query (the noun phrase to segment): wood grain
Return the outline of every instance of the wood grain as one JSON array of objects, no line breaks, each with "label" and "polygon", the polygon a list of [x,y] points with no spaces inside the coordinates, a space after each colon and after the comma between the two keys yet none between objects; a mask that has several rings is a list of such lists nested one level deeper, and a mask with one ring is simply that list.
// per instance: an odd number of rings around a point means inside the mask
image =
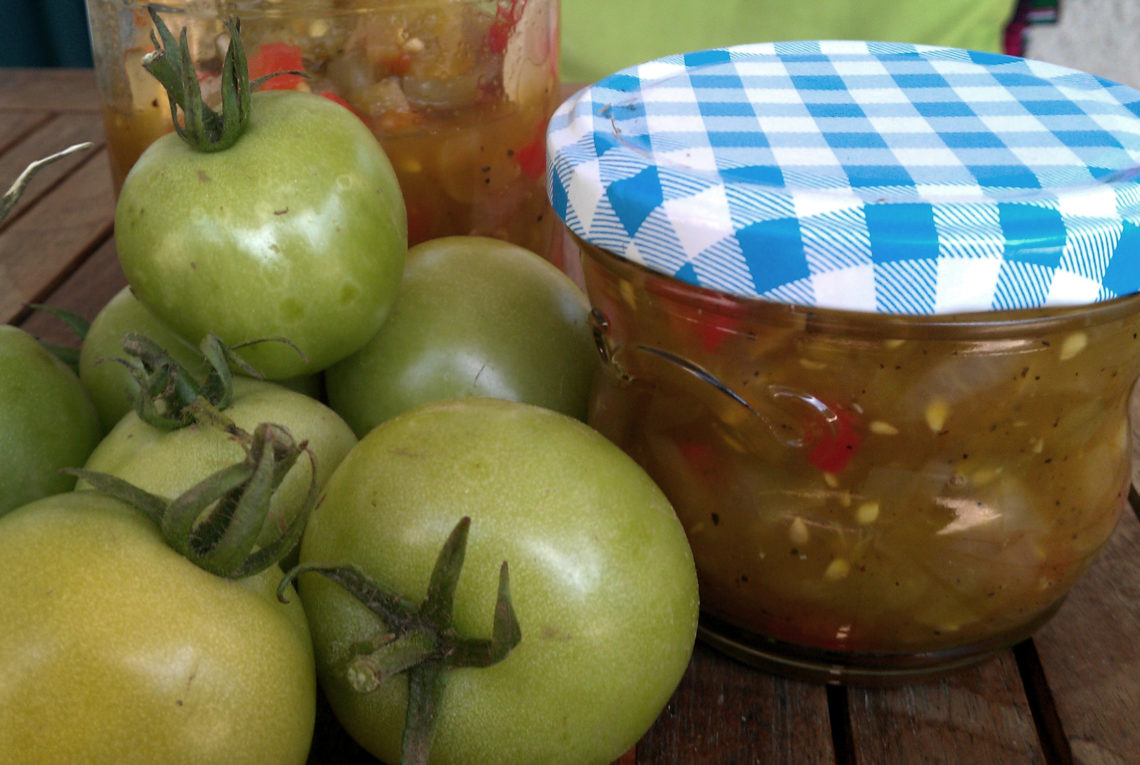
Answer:
[{"label": "wood grain", "polygon": [[111,236],[114,203],[111,182],[104,154],[101,150],[81,165],[47,194],[32,208],[0,232],[0,320],[9,323],[17,322],[28,312],[27,303],[42,301],[97,247]]},{"label": "wood grain", "polygon": [[4,68],[0,80],[0,109],[17,110],[68,111],[100,114],[101,109],[94,71],[90,69],[36,69]]},{"label": "wood grain", "polygon": [[[118,264],[113,239],[108,239],[65,280],[43,301],[46,305],[71,311],[91,321],[99,311],[126,283]],[[78,337],[62,322],[48,312],[34,311],[20,324],[22,328],[46,342],[67,347],[78,347]]]},{"label": "wood grain", "polygon": [[890,762],[909,763],[939,762],[972,765],[979,763],[1044,763],[1031,712],[1023,691],[1017,666],[1009,652],[1004,652],[995,659],[939,681],[891,689],[850,689],[848,693],[856,761],[870,763]]},{"label": "wood grain", "polygon": [[1140,522],[1132,512],[1126,510],[1113,537],[1054,618],[1040,630],[1034,641],[1056,708],[1076,762],[1085,763],[1134,763],[1140,760],[1140,726],[1136,723],[1140,700],[1140,577],[1135,573],[1140,559]]},{"label": "wood grain", "polygon": [[[43,123],[50,119],[50,114],[34,111],[0,111],[0,153],[7,151],[10,147],[20,141],[31,131]],[[10,182],[4,184],[4,190],[6,190]]]},{"label": "wood grain", "polygon": [[642,765],[668,765],[672,763],[691,765],[721,765],[753,763],[830,763],[835,761],[825,687],[773,677],[746,667],[698,643],[692,662],[677,691],[656,723],[637,746],[637,764]]}]

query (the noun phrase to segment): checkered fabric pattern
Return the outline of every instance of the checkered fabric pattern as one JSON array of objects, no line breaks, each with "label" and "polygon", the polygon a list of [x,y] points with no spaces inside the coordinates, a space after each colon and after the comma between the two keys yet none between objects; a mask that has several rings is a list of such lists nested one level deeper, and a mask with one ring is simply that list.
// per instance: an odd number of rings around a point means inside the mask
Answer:
[{"label": "checkered fabric pattern", "polygon": [[623,70],[576,94],[556,112],[548,128],[548,193],[556,211],[573,233],[602,248],[682,281],[731,293],[802,305],[897,314],[928,314],[1082,304],[1140,292],[1140,91],[1060,66],[996,54],[891,43],[810,41],[730,47],[670,57]]}]

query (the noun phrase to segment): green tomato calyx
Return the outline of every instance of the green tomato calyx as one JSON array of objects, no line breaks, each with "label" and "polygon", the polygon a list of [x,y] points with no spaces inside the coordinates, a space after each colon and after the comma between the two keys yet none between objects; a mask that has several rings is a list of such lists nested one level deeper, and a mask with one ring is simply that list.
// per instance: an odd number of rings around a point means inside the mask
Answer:
[{"label": "green tomato calyx", "polygon": [[[297,443],[287,429],[277,424],[261,423],[251,435],[229,422],[225,430],[235,436],[247,453],[243,460],[214,473],[172,500],[149,493],[119,478],[103,473],[78,469],[66,470],[100,491],[127,503],[144,513],[160,530],[167,544],[199,567],[222,578],[239,579],[256,574],[278,563],[296,547],[317,499],[316,458],[306,442]],[[309,457],[312,478],[309,492],[296,517],[270,544],[256,549],[256,542],[267,519],[272,496],[303,452]],[[207,419],[215,415],[207,409]]]},{"label": "green tomato calyx", "polygon": [[319,572],[345,589],[381,619],[387,629],[371,641],[355,645],[345,668],[347,682],[359,693],[374,691],[387,679],[403,672],[408,675],[409,692],[401,754],[401,765],[427,764],[446,670],[463,667],[488,667],[505,659],[521,639],[521,630],[510,600],[508,563],[501,564],[491,639],[471,639],[459,635],[453,625],[454,597],[465,554],[471,518],[463,517],[453,529],[440,552],[433,569],[426,597],[419,606],[381,585],[357,567],[317,563],[301,563],[286,574],[278,588],[278,597],[284,601],[286,587],[303,572]]},{"label": "green tomato calyx", "polygon": [[[204,337],[199,347],[209,369],[204,378],[198,379],[161,346],[147,336],[128,332],[121,341],[126,358],[107,359],[124,365],[139,387],[134,409],[141,420],[161,430],[175,430],[189,425],[202,418],[204,409],[224,410],[232,403],[234,369],[253,378],[262,379],[261,374],[237,355],[234,350],[250,343],[229,347],[212,334]],[[273,339],[290,345],[289,340]]]},{"label": "green tomato calyx", "polygon": [[[54,316],[64,323],[77,337],[81,342],[85,339],[90,327],[90,323],[80,315],[62,308],[39,303],[28,303],[28,307],[34,310],[42,311]],[[63,362],[75,373],[79,374],[79,350],[75,348],[48,342],[40,338],[39,343],[51,353]]]},{"label": "green tomato calyx", "polygon": [[218,410],[224,410],[232,402],[233,375],[231,364],[254,376],[259,376],[218,339],[210,334],[202,340],[200,349],[210,369],[202,380],[197,379],[160,345],[145,335],[129,333],[122,338],[122,346],[127,358],[108,359],[124,365],[140,388],[135,402],[135,410],[141,420],[161,430],[175,430],[194,423],[202,406],[206,403]]},{"label": "green tomato calyx", "polygon": [[250,82],[248,65],[240,34],[240,21],[232,18],[225,21],[230,41],[223,62],[221,81],[221,107],[219,112],[208,106],[203,99],[187,39],[186,27],[177,41],[152,5],[147,7],[155,28],[150,35],[156,49],[144,56],[142,63],[148,72],[157,79],[167,92],[173,125],[179,136],[193,149],[204,152],[222,151],[232,146],[240,137],[248,122],[251,109],[251,94],[268,78],[282,73],[274,73]]}]

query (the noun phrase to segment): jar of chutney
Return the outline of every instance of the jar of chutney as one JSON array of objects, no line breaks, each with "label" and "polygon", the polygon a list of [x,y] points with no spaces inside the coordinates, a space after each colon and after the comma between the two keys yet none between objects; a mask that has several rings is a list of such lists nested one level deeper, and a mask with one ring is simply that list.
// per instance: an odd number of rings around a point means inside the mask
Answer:
[{"label": "jar of chutney", "polygon": [[929,678],[974,663],[1025,638],[1047,620],[1111,534],[1129,494],[1132,451],[1129,406],[1140,363],[1140,92],[1081,72],[1027,59],[946,48],[857,41],[807,41],[743,46],[673,56],[621,71],[576,94],[556,112],[548,131],[548,195],[580,251],[603,365],[591,406],[590,423],[632,455],[666,491],[687,531],[701,580],[702,638],[735,657],[782,673],[832,682],[889,684]]}]

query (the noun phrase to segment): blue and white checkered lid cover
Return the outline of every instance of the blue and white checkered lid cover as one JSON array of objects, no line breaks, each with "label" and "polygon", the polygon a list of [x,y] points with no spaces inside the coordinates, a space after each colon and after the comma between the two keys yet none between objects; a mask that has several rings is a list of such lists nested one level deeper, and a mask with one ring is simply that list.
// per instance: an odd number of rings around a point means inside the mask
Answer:
[{"label": "blue and white checkered lid cover", "polygon": [[595,245],[685,282],[731,293],[802,305],[896,314],[927,314],[1083,304],[1140,292],[1140,92],[1079,71],[1026,59],[947,48],[888,43],[812,41],[750,45],[672,56],[623,70],[576,94],[559,108],[549,123],[547,187],[554,208],[572,232]]}]

